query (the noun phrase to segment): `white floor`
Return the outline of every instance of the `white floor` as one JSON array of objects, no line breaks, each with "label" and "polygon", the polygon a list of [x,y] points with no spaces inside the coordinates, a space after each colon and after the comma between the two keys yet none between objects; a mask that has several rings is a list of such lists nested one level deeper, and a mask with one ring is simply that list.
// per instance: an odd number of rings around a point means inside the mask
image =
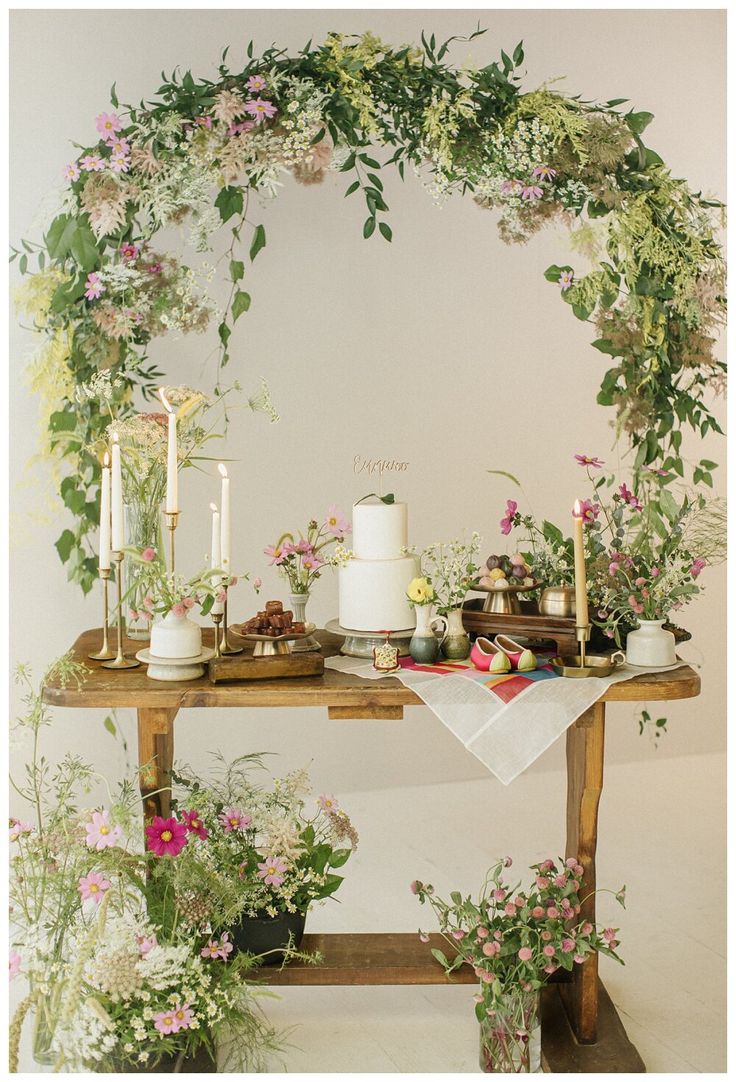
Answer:
[{"label": "white floor", "polygon": [[[720,1072],[725,1070],[725,755],[708,755],[666,760],[653,754],[647,762],[608,766],[600,813],[598,883],[616,890],[625,882],[629,891],[625,912],[606,894],[599,899],[599,917],[620,928],[625,969],[602,958],[602,976],[631,1036],[650,1072]],[[491,779],[351,793],[344,801],[362,836],[359,851],[347,866],[340,902],[325,903],[310,914],[308,928],[314,931],[411,931],[432,927],[431,912],[419,905],[407,886],[416,877],[433,883],[439,892],[473,890],[493,857],[514,854],[516,871],[526,880],[526,865],[545,856],[560,854],[564,845],[565,778],[562,770],[528,772],[506,789]],[[418,988],[298,988],[281,990],[281,999],[267,1003],[268,1014],[279,1026],[293,1027],[284,1065],[289,1072],[477,1072],[477,1033],[470,986]],[[23,1042],[21,1071],[34,1071],[27,1040]]]},{"label": "white floor", "polygon": [[[625,912],[606,894],[599,899],[599,916],[620,928],[625,968],[602,958],[602,977],[649,1072],[722,1072],[726,1066],[726,989],[724,756],[713,755],[666,761],[653,756],[647,763],[608,767],[600,814],[598,877],[600,886],[628,886]],[[506,790],[492,780],[350,794],[350,810],[361,829],[361,846],[342,890],[342,904],[325,905],[309,916],[312,931],[407,931],[431,924],[430,915],[407,890],[414,877],[432,881],[439,891],[472,889],[492,855],[515,854],[520,876],[531,861],[556,852],[563,843],[564,776],[556,772],[523,776]],[[279,1024],[296,1026],[284,1064],[290,1072],[477,1072],[477,1033],[470,987],[433,988],[286,988],[268,1013]]]}]

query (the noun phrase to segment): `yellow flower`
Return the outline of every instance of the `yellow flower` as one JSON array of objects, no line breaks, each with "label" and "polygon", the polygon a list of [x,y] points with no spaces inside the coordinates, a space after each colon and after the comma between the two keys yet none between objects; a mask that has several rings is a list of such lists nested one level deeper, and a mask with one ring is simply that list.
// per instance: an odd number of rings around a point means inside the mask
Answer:
[{"label": "yellow flower", "polygon": [[412,602],[419,605],[427,604],[434,599],[434,591],[432,586],[426,577],[416,577],[410,583],[407,589],[407,595]]},{"label": "yellow flower", "polygon": [[505,577],[505,572],[500,568],[495,568],[488,572],[488,577],[495,581]]}]

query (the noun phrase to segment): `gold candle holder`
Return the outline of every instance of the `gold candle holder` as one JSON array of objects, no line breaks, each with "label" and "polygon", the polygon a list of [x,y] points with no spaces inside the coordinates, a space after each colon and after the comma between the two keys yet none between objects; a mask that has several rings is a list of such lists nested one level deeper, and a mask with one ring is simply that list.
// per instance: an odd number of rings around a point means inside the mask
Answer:
[{"label": "gold candle holder", "polygon": [[122,646],[123,636],[122,580],[122,574],[123,552],[112,552],[112,559],[116,565],[117,601],[117,653],[113,660],[103,661],[102,667],[113,669],[132,669],[140,666],[140,662],[136,659],[130,658],[124,655]]},{"label": "gold candle holder", "polygon": [[165,511],[164,513],[165,525],[169,532],[168,547],[168,554],[169,572],[172,577],[175,573],[175,532],[178,524],[178,520],[180,512],[178,511],[173,512]]},{"label": "gold candle holder", "polygon": [[212,619],[215,626],[214,641],[215,657],[218,658],[222,656],[220,632],[220,627],[223,621],[223,613],[212,613]]},{"label": "gold candle holder", "polygon": [[115,652],[110,648],[109,641],[109,624],[108,583],[111,573],[110,569],[99,569],[99,574],[103,587],[103,636],[102,645],[99,651],[88,655],[88,659],[95,660],[105,661],[116,657]]},{"label": "gold candle holder", "polygon": [[620,650],[610,655],[587,654],[586,643],[590,640],[591,625],[576,628],[576,638],[579,644],[579,654],[572,656],[565,656],[553,658],[551,662],[553,669],[558,675],[569,678],[605,677],[611,675],[625,660],[625,656]]},{"label": "gold candle holder", "polygon": [[228,596],[229,590],[226,586],[225,591],[224,611],[222,625],[222,635],[220,643],[220,654],[223,656],[237,655],[244,651],[244,647],[231,644],[228,639]]}]

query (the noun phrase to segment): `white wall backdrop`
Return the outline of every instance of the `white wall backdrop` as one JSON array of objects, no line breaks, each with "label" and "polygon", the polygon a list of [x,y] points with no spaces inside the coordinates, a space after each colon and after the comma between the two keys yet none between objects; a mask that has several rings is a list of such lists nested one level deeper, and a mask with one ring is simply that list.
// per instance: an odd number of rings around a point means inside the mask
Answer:
[{"label": "white wall backdrop", "polygon": [[[606,359],[590,348],[590,328],[576,321],[541,274],[549,264],[569,259],[565,233],[552,230],[521,247],[506,247],[497,238],[494,215],[458,197],[439,209],[411,176],[404,184],[388,169],[385,180],[394,242],[362,241],[363,207],[343,196],[345,180],[331,175],[322,186],[302,187],[286,177],[280,199],[253,212],[266,227],[269,244],[246,275],[253,305],[233,334],[229,375],[249,387],[267,377],[283,421],[269,426],[263,417],[237,414],[221,454],[233,460],[234,563],[264,576],[266,597],[286,593],[261,554],[263,546],[336,502],[347,508],[368,489],[351,471],[354,454],[409,460],[411,467],[394,486],[409,503],[412,541],[419,545],[477,527],[489,552],[504,546],[497,526],[509,489],[485,470],[506,469],[520,476],[535,512],[563,521],[582,483],[574,452],[596,454],[615,465],[609,412],[594,403]],[[252,37],[259,51],[274,41],[293,50],[333,29],[357,33],[369,28],[393,43],[414,41],[423,29],[444,37],[472,32],[479,20],[490,32],[469,44],[457,43],[453,56],[483,64],[525,40],[527,89],[564,74],[563,89],[592,98],[625,97],[656,115],[646,139],[692,187],[725,196],[725,13],[717,11],[338,11],[18,10],[11,13],[11,240],[37,236],[53,214],[63,166],[76,155],[70,141],[88,141],[114,81],[122,102],[153,95],[161,72],[177,66],[213,77],[224,44],[236,61]],[[190,762],[217,748],[229,754],[266,749],[280,753],[284,768],[313,759],[316,783],[337,792],[482,777],[483,769],[425,709],[415,709],[400,723],[328,722],[323,711],[182,713],[176,723],[177,754]],[[52,547],[66,514],[53,500],[48,464],[29,464],[37,450],[37,402],[28,392],[25,370],[35,337],[10,321],[12,662],[29,662],[37,674],[85,628],[99,623],[100,598],[70,585]],[[688,656],[705,659],[701,698],[665,707],[670,727],[658,751],[637,732],[634,708],[624,705],[609,710],[608,760],[622,762],[719,751],[725,746],[723,569],[706,570],[707,595],[681,615],[695,637]],[[123,768],[125,753],[102,726],[102,712],[59,711],[45,741],[50,758],[75,750],[113,777]],[[155,341],[150,354],[172,382],[211,387],[214,373],[214,329],[208,336]],[[208,547],[207,504],[217,493],[215,478],[190,471],[180,484],[184,512],[178,538],[179,566],[194,568]],[[315,591],[310,613],[321,623],[337,613],[337,581],[327,573]],[[685,453],[725,460],[725,442],[715,438],[703,444],[685,440]],[[564,745],[559,741],[532,769],[540,773],[562,766]],[[253,610],[255,597],[246,586],[233,606],[236,619]],[[120,712],[120,727],[134,748],[134,715]],[[499,784],[494,814],[503,814],[504,792]]]}]

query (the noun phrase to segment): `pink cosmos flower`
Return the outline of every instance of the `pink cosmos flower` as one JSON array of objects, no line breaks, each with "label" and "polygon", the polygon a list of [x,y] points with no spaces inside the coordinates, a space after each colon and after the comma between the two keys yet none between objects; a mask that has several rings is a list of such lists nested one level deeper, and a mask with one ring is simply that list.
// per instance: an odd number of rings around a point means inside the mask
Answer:
[{"label": "pink cosmos flower", "polygon": [[141,551],[141,558],[147,562],[151,562],[155,559],[156,555],[156,551],[151,547],[147,547]]},{"label": "pink cosmos flower", "polygon": [[135,259],[139,252],[138,246],[128,242],[120,246],[119,251],[122,257],[123,261],[128,262]]},{"label": "pink cosmos flower", "polygon": [[151,934],[150,936],[137,936],[136,939],[140,955],[144,958],[154,947],[158,946],[158,941],[155,934]]},{"label": "pink cosmos flower", "polygon": [[186,616],[187,610],[186,606],[184,605],[183,601],[179,601],[172,606],[171,611],[174,615],[178,617],[182,617]]},{"label": "pink cosmos flower", "polygon": [[76,181],[80,175],[80,171],[78,163],[74,162],[67,165],[64,169],[63,174],[65,178],[70,181]]},{"label": "pink cosmos flower", "polygon": [[529,961],[533,956],[533,952],[530,948],[526,947],[521,947],[518,952],[518,958],[522,961]]},{"label": "pink cosmos flower", "polygon": [[91,899],[97,904],[101,903],[105,892],[111,887],[111,882],[104,877],[101,873],[95,872],[91,872],[85,877],[81,877],[78,881],[78,888],[82,901],[87,901]]},{"label": "pink cosmos flower", "polygon": [[335,796],[331,794],[322,794],[317,798],[317,802],[323,811],[330,812],[335,810],[339,807],[339,803]]},{"label": "pink cosmos flower", "polygon": [[574,457],[578,464],[584,467],[589,467],[597,469],[602,467],[605,463],[597,457],[592,457],[582,454],[575,454]]},{"label": "pink cosmos flower", "polygon": [[159,857],[168,856],[177,857],[187,844],[187,831],[186,826],[173,817],[164,818],[160,816],[155,816],[151,824],[147,825],[145,831],[149,850]]},{"label": "pink cosmos flower", "polygon": [[310,571],[315,570],[324,565],[324,560],[315,553],[311,554],[307,554],[302,557],[302,567]]},{"label": "pink cosmos flower", "polygon": [[227,129],[227,135],[232,137],[239,134],[246,133],[254,129],[256,125],[254,121],[244,120],[233,124]]},{"label": "pink cosmos flower", "polygon": [[130,146],[128,141],[122,137],[115,136],[106,140],[107,144],[110,148],[112,154],[116,155],[120,154],[124,155],[128,155],[130,151]]},{"label": "pink cosmos flower", "polygon": [[247,89],[251,92],[260,92],[266,88],[266,80],[262,75],[254,74],[249,77],[247,81]]},{"label": "pink cosmos flower", "polygon": [[152,1019],[156,1030],[163,1035],[168,1035],[190,1027],[193,1015],[188,1004],[177,1004],[171,1008],[154,1014]]},{"label": "pink cosmos flower", "polygon": [[516,514],[518,505],[516,501],[508,499],[507,502],[505,514],[500,523],[501,533],[507,535],[511,532],[514,517]]},{"label": "pink cosmos flower", "polygon": [[14,817],[12,817],[9,822],[9,842],[15,842],[23,835],[32,833],[34,827],[29,823],[25,823]]},{"label": "pink cosmos flower", "polygon": [[543,947],[543,953],[545,956],[550,958],[554,956],[555,952],[555,948],[549,943]]},{"label": "pink cosmos flower", "polygon": [[123,154],[113,154],[110,160],[110,165],[114,173],[127,173],[130,168],[130,158]]},{"label": "pink cosmos flower", "polygon": [[707,562],[704,558],[698,557],[694,561],[690,569],[690,573],[693,578],[697,578],[707,564]]},{"label": "pink cosmos flower", "polygon": [[290,547],[291,552],[303,554],[309,554],[315,551],[312,543],[306,539],[300,538],[298,542]]},{"label": "pink cosmos flower", "polygon": [[210,833],[205,826],[196,810],[191,810],[181,809],[180,813],[185,827],[188,832],[195,834],[202,840],[206,840]]},{"label": "pink cosmos flower", "polygon": [[542,197],[543,195],[543,189],[537,185],[523,186],[521,192],[521,198],[526,201],[533,201]]},{"label": "pink cosmos flower", "polygon": [[326,517],[326,525],[329,533],[336,537],[341,538],[351,532],[351,525],[346,515],[337,506],[333,504],[328,509]]},{"label": "pink cosmos flower", "polygon": [[9,980],[12,980],[19,974],[22,960],[20,954],[14,950],[10,950],[9,955]]},{"label": "pink cosmos flower", "polygon": [[557,174],[557,171],[552,167],[545,165],[536,166],[532,171],[532,175],[542,180],[554,178]]},{"label": "pink cosmos flower", "polygon": [[244,831],[252,824],[252,816],[245,813],[239,807],[230,807],[221,812],[218,818],[226,834],[237,830]]},{"label": "pink cosmos flower", "polygon": [[516,195],[522,190],[522,183],[517,179],[506,179],[501,183],[500,188],[502,194]]},{"label": "pink cosmos flower", "polygon": [[106,166],[105,160],[98,154],[85,155],[80,161],[79,164],[83,170],[91,172],[104,170]]},{"label": "pink cosmos flower", "polygon": [[264,862],[258,864],[258,876],[263,879],[265,885],[271,885],[278,888],[284,881],[284,875],[288,866],[286,862],[280,857],[267,857]]},{"label": "pink cosmos flower", "polygon": [[91,300],[97,299],[105,292],[105,288],[101,281],[100,276],[97,272],[92,272],[88,274],[85,285],[86,285],[84,295],[86,299]]},{"label": "pink cosmos flower", "polygon": [[86,835],[86,843],[89,847],[100,851],[116,844],[122,833],[121,826],[111,826],[109,819],[109,812],[105,810],[101,812],[92,812],[92,822],[85,825]]},{"label": "pink cosmos flower", "polygon": [[229,940],[229,932],[224,932],[220,940],[214,939],[210,939],[206,946],[200,952],[202,957],[210,960],[219,959],[227,961],[229,955],[234,949],[233,945]]},{"label": "pink cosmos flower", "polygon": [[122,129],[122,124],[120,118],[114,113],[108,114],[103,112],[95,118],[96,129],[106,140]]},{"label": "pink cosmos flower", "polygon": [[261,122],[267,119],[274,117],[278,111],[275,105],[272,102],[259,98],[246,101],[245,110],[256,119],[257,122]]},{"label": "pink cosmos flower", "polygon": [[558,282],[561,290],[565,291],[573,285],[574,277],[574,271],[563,270],[560,275]]},{"label": "pink cosmos flower", "polygon": [[601,508],[599,504],[596,504],[589,500],[586,499],[580,502],[580,511],[584,522],[589,525],[596,521],[600,513]]},{"label": "pink cosmos flower", "polygon": [[285,546],[281,546],[269,545],[263,550],[266,555],[271,557],[270,564],[273,565],[282,565],[288,553],[284,551]]},{"label": "pink cosmos flower", "polygon": [[564,937],[561,942],[561,947],[562,951],[566,953],[570,953],[574,952],[575,948],[575,943],[574,939],[568,937]]}]

